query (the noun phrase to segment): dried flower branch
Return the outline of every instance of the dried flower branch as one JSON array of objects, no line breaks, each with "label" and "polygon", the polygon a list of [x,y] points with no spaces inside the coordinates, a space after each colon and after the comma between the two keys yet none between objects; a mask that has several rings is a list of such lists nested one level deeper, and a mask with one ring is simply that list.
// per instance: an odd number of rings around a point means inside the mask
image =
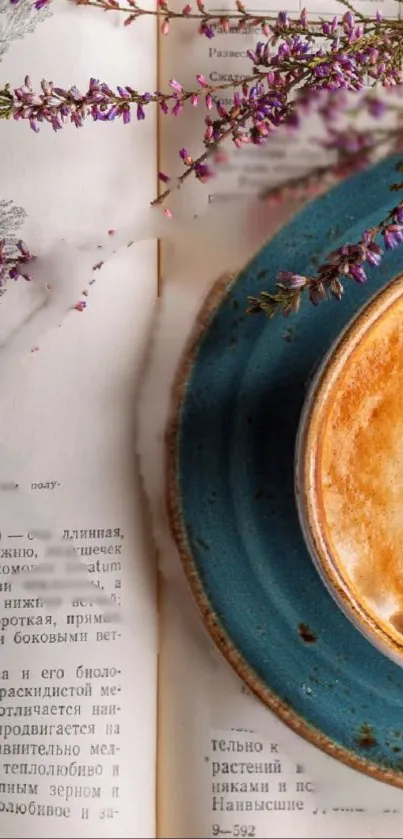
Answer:
[{"label": "dried flower branch", "polygon": [[[357,23],[353,13],[348,10],[343,16],[321,24],[322,44],[318,44],[310,29],[304,12],[293,23],[285,13],[280,13],[270,30],[270,36],[248,52],[252,70],[241,79],[216,85],[209,84],[201,74],[196,76],[197,86],[187,91],[177,80],[170,80],[170,93],[158,91],[141,93],[130,86],[119,86],[115,92],[107,84],[91,78],[87,91],[82,93],[74,86],[67,90],[56,86],[50,81],[42,81],[40,92],[34,91],[28,77],[23,85],[12,92],[8,85],[0,91],[0,117],[28,120],[34,131],[38,131],[41,122],[49,122],[56,132],[70,121],[80,128],[87,117],[97,121],[109,121],[119,118],[128,124],[134,105],[138,121],[144,119],[146,106],[154,103],[166,114],[179,115],[186,104],[206,109],[203,153],[195,157],[184,147],[178,152],[186,170],[176,179],[171,179],[168,173],[160,173],[161,180],[169,185],[157,200],[159,204],[192,174],[203,183],[213,174],[207,160],[229,138],[239,147],[246,143],[261,144],[285,123],[298,129],[301,114],[324,92],[350,91],[357,92],[364,90],[368,78],[389,89],[403,83],[403,57],[402,21],[383,22],[379,14],[376,19]],[[220,92],[231,89],[231,105],[224,105]],[[305,29],[303,34],[296,33],[295,27]]]},{"label": "dried flower branch", "polygon": [[[257,297],[250,297],[248,313],[253,314],[262,312],[271,318],[279,311],[285,316],[298,312],[304,294],[315,305],[330,297],[341,300],[344,290],[343,282],[350,279],[360,284],[367,282],[366,265],[379,266],[384,252],[398,247],[403,241],[403,201],[401,201],[374,227],[365,231],[358,243],[344,245],[328,255],[324,264],[319,267],[316,274],[307,276],[287,271],[281,271],[278,276],[275,289],[272,293],[264,291]],[[395,186],[395,188],[403,189],[403,183]]]},{"label": "dried flower branch", "polygon": [[[126,0],[122,3],[117,0],[67,0],[78,6],[87,6],[103,12],[119,12],[125,17],[124,26],[130,25],[140,18],[145,16],[158,18],[162,20],[161,27],[162,34],[167,35],[170,30],[170,22],[179,20],[194,21],[199,25],[199,33],[209,38],[213,38],[216,34],[234,32],[241,33],[251,29],[260,29],[265,36],[272,34],[278,27],[278,17],[273,14],[259,14],[248,12],[241,0],[236,0],[234,10],[224,15],[210,12],[206,9],[202,0],[196,0],[195,7],[187,2],[180,11],[169,8],[167,0],[159,0],[157,9],[142,8],[135,0]],[[9,0],[11,7],[29,1],[34,9],[39,10],[50,5],[55,0]],[[295,33],[305,31],[304,24],[298,21],[288,21],[287,28],[292,28]],[[320,38],[322,21],[318,19],[309,21],[311,26],[317,26]],[[351,9],[350,3],[340,0],[347,7]]]},{"label": "dried flower branch", "polygon": [[[79,6],[88,6],[105,12],[109,11],[118,12],[125,16],[125,26],[130,25],[141,17],[148,16],[156,17],[162,20],[161,29],[162,35],[169,35],[171,22],[181,20],[193,21],[197,23],[199,33],[210,39],[214,38],[216,34],[242,33],[260,30],[264,36],[284,34],[284,30],[291,31],[295,34],[301,34],[306,32],[306,11],[302,11],[300,20],[284,20],[273,14],[249,12],[241,0],[235,0],[235,7],[233,11],[223,14],[219,14],[206,10],[203,0],[196,0],[195,7],[187,2],[180,11],[170,8],[167,0],[159,0],[157,9],[152,9],[141,7],[136,0],[127,0],[123,3],[118,0],[69,0]],[[314,28],[317,37],[324,35],[322,31],[322,20],[318,18],[310,20],[310,26]],[[348,0],[339,0],[348,10],[353,10]],[[45,0],[48,4],[52,0]]]},{"label": "dried flower branch", "polygon": [[[196,0],[196,8],[187,3],[180,12],[170,9],[167,0],[160,0],[157,10],[145,9],[132,0],[69,0],[77,5],[122,13],[126,26],[147,15],[159,17],[163,34],[168,34],[171,22],[179,19],[196,21],[201,35],[212,38],[218,33],[260,30],[265,38],[247,53],[251,63],[250,71],[240,79],[222,84],[209,84],[202,74],[197,75],[195,88],[187,89],[174,78],[169,83],[170,91],[140,92],[128,85],[113,89],[105,83],[92,78],[85,93],[74,87],[63,89],[43,79],[40,91],[34,91],[28,76],[22,86],[12,91],[8,84],[0,92],[0,117],[27,121],[36,133],[42,123],[49,123],[56,132],[69,123],[81,128],[86,118],[104,122],[120,119],[127,125],[134,109],[137,120],[145,119],[147,106],[154,104],[164,113],[178,117],[186,106],[200,107],[206,110],[202,151],[195,155],[185,148],[179,149],[179,158],[184,168],[178,177],[160,171],[159,178],[167,186],[154,203],[162,203],[192,175],[203,183],[214,174],[210,162],[229,139],[239,148],[248,143],[260,145],[269,140],[282,125],[297,131],[303,118],[314,108],[321,116],[326,131],[321,141],[332,156],[332,162],[269,192],[265,200],[280,200],[288,190],[306,193],[369,165],[379,153],[403,148],[403,109],[397,100],[403,93],[403,20],[384,20],[379,11],[373,19],[355,11],[348,0],[339,0],[347,8],[344,14],[327,21],[308,18],[305,9],[293,20],[285,11],[276,16],[248,12],[241,0],[236,0],[234,12],[218,15],[207,10],[202,0]],[[362,283],[366,280],[366,265],[379,265],[384,249],[396,248],[403,240],[403,200],[373,229],[365,231],[358,243],[345,245],[331,254],[314,276],[303,276],[287,271],[280,272],[274,291],[250,299],[250,312],[264,312],[270,317],[280,310],[285,316],[298,311],[304,293],[314,305],[330,296],[340,300],[346,278]],[[354,125],[354,118],[363,113],[376,120],[393,113],[396,118],[394,129],[379,125],[368,131]],[[396,102],[369,89],[368,85],[396,93]],[[47,5],[53,0],[29,0],[37,10]],[[352,92],[356,101],[353,109],[346,93]],[[340,116],[345,120],[341,128],[335,122]],[[224,90],[228,92],[224,102],[221,95]],[[13,6],[22,0],[10,0]]]},{"label": "dried flower branch", "polygon": [[[130,25],[141,17],[150,16],[162,19],[161,30],[164,35],[169,34],[171,21],[184,20],[198,22],[199,33],[210,39],[217,34],[232,32],[240,33],[258,29],[267,37],[271,35],[281,36],[284,32],[296,34],[306,34],[308,27],[307,14],[304,8],[301,13],[300,18],[295,20],[289,18],[285,11],[279,15],[249,12],[241,0],[235,0],[235,10],[223,14],[209,11],[202,0],[196,0],[195,7],[187,2],[180,11],[170,8],[167,0],[158,0],[158,9],[151,9],[140,6],[136,0],[76,0],[67,0],[78,6],[86,6],[105,12],[117,12],[125,16],[125,25]],[[340,4],[356,15],[356,19],[364,24],[372,25],[372,29],[383,21],[381,12],[377,13],[376,19],[372,20],[356,10],[348,0],[339,0]],[[309,26],[312,30],[311,34],[316,38],[325,36],[332,32],[332,24],[328,23],[323,29],[323,18],[309,20]],[[16,6],[23,2],[29,1],[33,7],[38,10],[50,5],[54,0],[9,0],[11,5]]]}]

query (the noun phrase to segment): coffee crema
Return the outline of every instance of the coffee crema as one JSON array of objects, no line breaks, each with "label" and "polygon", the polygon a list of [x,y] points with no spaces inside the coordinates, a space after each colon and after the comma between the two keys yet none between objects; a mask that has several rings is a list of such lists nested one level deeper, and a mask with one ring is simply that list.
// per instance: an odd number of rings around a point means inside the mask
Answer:
[{"label": "coffee crema", "polygon": [[403,635],[403,296],[387,308],[361,337],[332,383],[326,397],[326,406],[322,419],[316,466],[316,501],[321,509],[324,537],[339,573],[347,582],[353,596],[378,624]]}]

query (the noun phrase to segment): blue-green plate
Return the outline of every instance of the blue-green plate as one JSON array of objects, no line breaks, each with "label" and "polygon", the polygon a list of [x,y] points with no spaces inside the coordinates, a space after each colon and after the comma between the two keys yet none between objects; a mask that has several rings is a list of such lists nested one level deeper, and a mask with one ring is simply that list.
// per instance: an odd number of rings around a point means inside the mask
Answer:
[{"label": "blue-green plate", "polygon": [[172,412],[167,431],[167,503],[172,530],[199,610],[216,643],[244,681],[265,703],[299,734],[338,759],[381,780],[403,787],[403,670],[383,656],[354,628],[327,592],[310,559],[300,529],[295,505],[293,467],[296,432],[308,380],[326,351],[348,321],[376,290],[403,270],[403,248],[387,253],[380,268],[369,270],[369,281],[363,288],[349,281],[342,303],[327,300],[316,308],[306,301],[299,314],[287,320],[279,316],[269,321],[262,315],[246,315],[247,297],[269,287],[280,269],[310,274],[334,247],[358,240],[363,230],[376,224],[399,199],[388,187],[399,179],[396,169],[397,158],[392,158],[346,181],[306,207],[266,245],[235,279],[219,282],[207,300],[181,364],[172,394]]}]

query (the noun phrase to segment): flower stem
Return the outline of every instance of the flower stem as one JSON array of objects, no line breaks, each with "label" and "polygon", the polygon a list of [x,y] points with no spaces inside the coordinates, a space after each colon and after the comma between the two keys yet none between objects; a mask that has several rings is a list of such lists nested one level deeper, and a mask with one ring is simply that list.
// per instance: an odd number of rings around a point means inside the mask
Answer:
[{"label": "flower stem", "polygon": [[[380,235],[383,239],[384,247],[388,250],[398,247],[403,241],[403,200],[389,211],[385,217],[371,229],[365,231],[358,243],[344,245],[337,250],[330,253],[315,275],[301,275],[287,271],[280,272],[273,292],[262,291],[258,297],[249,297],[248,314],[264,313],[270,319],[279,311],[285,316],[298,312],[303,296],[308,296],[310,302],[316,305],[330,296],[338,300],[342,298],[344,291],[343,281],[350,279],[362,284],[367,280],[365,264],[378,266],[382,260],[383,249],[375,240]],[[397,168],[401,171],[403,167],[402,162]],[[402,183],[399,189],[403,189]]]},{"label": "flower stem", "polygon": [[[198,22],[208,27],[225,26],[232,23],[237,24],[241,32],[245,26],[273,27],[279,35],[279,15],[248,12],[242,3],[235,3],[238,7],[236,11],[223,12],[219,14],[205,10],[203,3],[197,1],[198,11],[193,10],[189,4],[179,11],[170,9],[166,2],[161,2],[158,9],[150,9],[139,6],[134,0],[126,0],[127,5],[116,0],[69,0],[78,6],[87,6],[106,12],[110,11],[121,13],[127,16],[126,24],[131,24],[140,17],[149,16],[161,19],[164,23],[179,20],[189,20]],[[313,28],[315,37],[323,38],[328,36],[322,32],[323,20],[319,18],[313,18],[309,20],[309,27],[299,19],[287,19],[287,30],[284,25],[284,32],[291,31],[295,34],[309,34],[309,28]],[[347,0],[339,0],[340,4],[344,6],[354,14],[356,19],[372,27],[378,31],[392,28],[403,29],[403,21],[386,19],[385,21],[374,22],[355,9]],[[168,35],[169,27],[163,32]]]}]

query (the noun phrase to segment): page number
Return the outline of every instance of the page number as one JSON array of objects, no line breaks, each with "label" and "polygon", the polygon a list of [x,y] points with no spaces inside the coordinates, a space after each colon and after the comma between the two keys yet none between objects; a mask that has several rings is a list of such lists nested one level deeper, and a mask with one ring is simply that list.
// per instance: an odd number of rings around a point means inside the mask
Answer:
[{"label": "page number", "polygon": [[254,839],[256,836],[256,827],[253,825],[240,825],[236,824],[231,828],[226,829],[217,824],[213,824],[212,829],[212,837],[234,837],[237,839]]}]

